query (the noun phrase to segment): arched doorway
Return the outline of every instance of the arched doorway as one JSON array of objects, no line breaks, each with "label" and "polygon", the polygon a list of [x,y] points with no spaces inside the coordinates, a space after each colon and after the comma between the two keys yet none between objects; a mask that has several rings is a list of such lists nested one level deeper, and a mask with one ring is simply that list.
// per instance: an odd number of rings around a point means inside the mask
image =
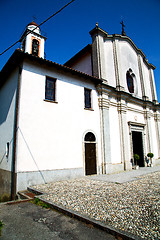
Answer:
[{"label": "arched doorway", "polygon": [[95,136],[92,132],[88,132],[85,136],[84,138],[85,146],[85,173],[86,175],[90,175],[97,174],[97,170],[96,153],[96,140]]},{"label": "arched doorway", "polygon": [[138,154],[140,158],[137,162],[137,163],[134,162],[134,164],[137,164],[138,166],[143,167],[145,166],[144,161],[143,145],[143,143],[142,132],[134,131],[132,131],[132,135],[133,149],[133,155],[136,154]]}]

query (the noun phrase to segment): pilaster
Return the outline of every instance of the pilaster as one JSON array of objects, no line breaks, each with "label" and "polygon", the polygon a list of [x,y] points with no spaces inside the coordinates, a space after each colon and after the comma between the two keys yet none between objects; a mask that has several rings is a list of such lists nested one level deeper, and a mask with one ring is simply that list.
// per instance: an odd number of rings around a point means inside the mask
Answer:
[{"label": "pilaster", "polygon": [[101,79],[105,78],[105,65],[104,48],[104,39],[107,35],[107,32],[103,31],[102,29],[98,27],[98,24],[96,24],[96,27],[92,30],[90,32],[92,39],[92,66],[93,76],[95,76]]},{"label": "pilaster", "polygon": [[160,114],[157,113],[157,111],[154,115],[155,124],[156,132],[157,142],[158,150],[158,154],[160,158]]},{"label": "pilaster", "polygon": [[146,134],[147,140],[146,138],[147,142],[147,149],[148,151],[146,152],[152,152],[152,143],[151,136],[152,138],[151,131],[151,116],[148,106],[144,111],[144,118],[146,125]]},{"label": "pilaster", "polygon": [[142,55],[138,54],[138,64],[139,70],[140,80],[142,92],[142,99],[146,101],[147,99],[148,101],[148,96],[147,98],[146,93],[144,81],[143,71],[142,67],[141,56]]},{"label": "pilaster", "polygon": [[157,97],[156,89],[155,84],[153,70],[151,69],[149,69],[150,84],[151,86],[152,100],[155,104],[158,104]]},{"label": "pilaster", "polygon": [[120,57],[118,53],[118,40],[114,38],[113,41],[113,53],[114,61],[115,71],[116,85],[116,89],[119,91],[124,91],[124,87],[121,82],[122,81],[121,72],[120,61],[121,63],[120,58]]},{"label": "pilaster", "polygon": [[132,167],[129,157],[129,143],[128,138],[129,140],[128,133],[128,127],[126,114],[127,112],[127,106],[125,100],[121,99],[120,99],[117,105],[117,108],[119,116],[119,121],[121,141],[121,160],[124,166],[124,170],[130,170]]},{"label": "pilaster", "polygon": [[99,106],[101,114],[101,126],[102,144],[102,153],[103,157],[102,170],[102,174],[106,174],[106,169],[108,164],[111,164],[111,147],[110,130],[110,125],[109,112],[110,102],[109,97],[109,93],[102,88],[98,88],[99,94],[100,95],[99,100]]}]

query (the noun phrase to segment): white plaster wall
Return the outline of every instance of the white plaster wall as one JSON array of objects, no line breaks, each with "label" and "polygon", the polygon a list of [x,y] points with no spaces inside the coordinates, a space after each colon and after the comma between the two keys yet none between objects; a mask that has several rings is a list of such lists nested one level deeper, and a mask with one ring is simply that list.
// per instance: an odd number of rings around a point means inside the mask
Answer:
[{"label": "white plaster wall", "polygon": [[131,68],[136,77],[136,81],[137,89],[136,94],[132,94],[135,95],[137,97],[142,97],[142,92],[141,88],[139,72],[138,63],[137,53],[136,52],[133,48],[128,42],[124,41],[119,41],[119,49],[120,53],[121,69],[120,68],[122,79],[122,85],[124,82],[124,87],[126,92],[130,92],[128,90],[126,78],[126,74],[129,69],[130,68]]},{"label": "white plaster wall", "polygon": [[40,34],[41,34],[40,29],[41,28],[34,26],[36,25],[28,25],[27,29],[31,30],[32,32],[34,30],[35,33]]},{"label": "white plaster wall", "polygon": [[116,87],[115,70],[114,65],[113,48],[113,44],[111,40],[106,39],[104,45],[105,61],[106,62],[105,67],[105,77],[108,82],[109,85],[115,87]]},{"label": "white plaster wall", "polygon": [[30,55],[31,51],[31,34],[28,34],[26,38],[25,47],[25,52],[29,53]]},{"label": "white plaster wall", "polygon": [[149,75],[149,71],[147,66],[143,61],[143,75],[145,90],[146,96],[148,97],[151,102],[152,100],[151,85],[150,82]]},{"label": "white plaster wall", "polygon": [[[57,71],[52,71],[36,67],[32,67],[26,63],[22,72],[21,89],[19,116],[18,147],[18,151],[17,155],[18,163],[17,167],[19,172],[26,171],[49,170],[71,168],[83,168],[84,164],[83,147],[83,134],[88,131],[92,131],[95,133],[98,145],[98,160],[100,161],[101,157],[100,132],[100,126],[98,102],[97,93],[94,84],[90,82],[80,80],[74,76],[70,76],[64,75]],[[56,101],[59,103],[53,103],[44,101],[45,95],[45,75],[56,78],[57,78],[56,86],[57,91]],[[84,87],[92,88],[93,108],[94,111],[84,110]]]},{"label": "white plaster wall", "polygon": [[135,103],[131,102],[127,102],[127,107],[132,108],[136,110],[144,111],[142,110],[144,110],[143,107],[137,104],[136,105],[136,100]]},{"label": "white plaster wall", "polygon": [[116,107],[111,107],[109,108],[110,122],[110,130],[111,150],[111,158],[112,164],[121,163],[121,157],[120,142],[120,138],[119,125],[118,112]]},{"label": "white plaster wall", "polygon": [[92,75],[92,64],[91,57],[91,53],[88,53],[86,54],[72,65],[71,68],[72,68],[79,71],[83,72],[89,75]]},{"label": "white plaster wall", "polygon": [[131,111],[128,110],[127,113],[127,119],[128,123],[129,121],[137,123],[141,123],[144,124],[145,123],[144,120],[144,115],[140,113]]},{"label": "white plaster wall", "polygon": [[40,44],[40,57],[44,58],[44,46],[45,42],[43,38],[42,37]]},{"label": "white plaster wall", "polygon": [[[15,70],[2,87],[1,86],[0,93],[0,167],[1,169],[11,171],[12,159],[13,143],[14,123],[15,113],[16,95],[17,89],[18,75],[18,71]],[[9,143],[9,155],[7,159],[6,157],[6,145],[8,141]]]},{"label": "white plaster wall", "polygon": [[128,123],[130,121],[132,122],[145,124],[144,117],[144,112],[143,107],[137,105],[132,103],[127,103],[127,110],[128,108],[127,115],[127,119]]}]

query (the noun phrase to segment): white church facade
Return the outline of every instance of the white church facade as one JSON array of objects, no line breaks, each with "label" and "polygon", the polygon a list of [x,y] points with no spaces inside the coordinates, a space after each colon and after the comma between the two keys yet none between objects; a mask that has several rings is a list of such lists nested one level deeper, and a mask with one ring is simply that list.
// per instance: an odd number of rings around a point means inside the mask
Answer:
[{"label": "white church facade", "polygon": [[[157,100],[156,90],[153,71],[155,67],[147,61],[143,52],[137,48],[131,39],[124,34],[118,35],[110,35],[97,26],[90,32],[93,43],[88,45],[63,65],[58,64],[44,59],[44,44],[46,39],[41,34],[37,24],[33,22],[27,26],[21,40],[21,49],[16,50],[2,69],[0,75],[0,190],[0,194],[7,192],[12,194],[12,199],[19,190],[25,190],[28,186],[50,182],[56,180],[71,178],[95,174],[105,174],[127,170],[131,170],[135,164],[141,167],[146,167],[145,156],[150,152],[154,153],[153,165],[160,164],[160,105]],[[140,158],[136,163],[133,154],[138,154]]]}]

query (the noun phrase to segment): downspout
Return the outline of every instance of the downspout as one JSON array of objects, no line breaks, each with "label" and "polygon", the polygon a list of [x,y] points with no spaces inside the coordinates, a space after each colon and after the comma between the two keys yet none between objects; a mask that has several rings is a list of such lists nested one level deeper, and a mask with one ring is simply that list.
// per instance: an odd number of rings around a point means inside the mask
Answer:
[{"label": "downspout", "polygon": [[15,113],[14,122],[13,139],[13,153],[12,158],[11,175],[11,199],[14,200],[15,200],[16,196],[17,181],[16,166],[16,157],[17,143],[17,139],[18,123],[18,119],[19,103],[20,86],[21,77],[22,69],[22,68],[20,65],[18,68],[18,76],[17,91],[16,96]]}]

